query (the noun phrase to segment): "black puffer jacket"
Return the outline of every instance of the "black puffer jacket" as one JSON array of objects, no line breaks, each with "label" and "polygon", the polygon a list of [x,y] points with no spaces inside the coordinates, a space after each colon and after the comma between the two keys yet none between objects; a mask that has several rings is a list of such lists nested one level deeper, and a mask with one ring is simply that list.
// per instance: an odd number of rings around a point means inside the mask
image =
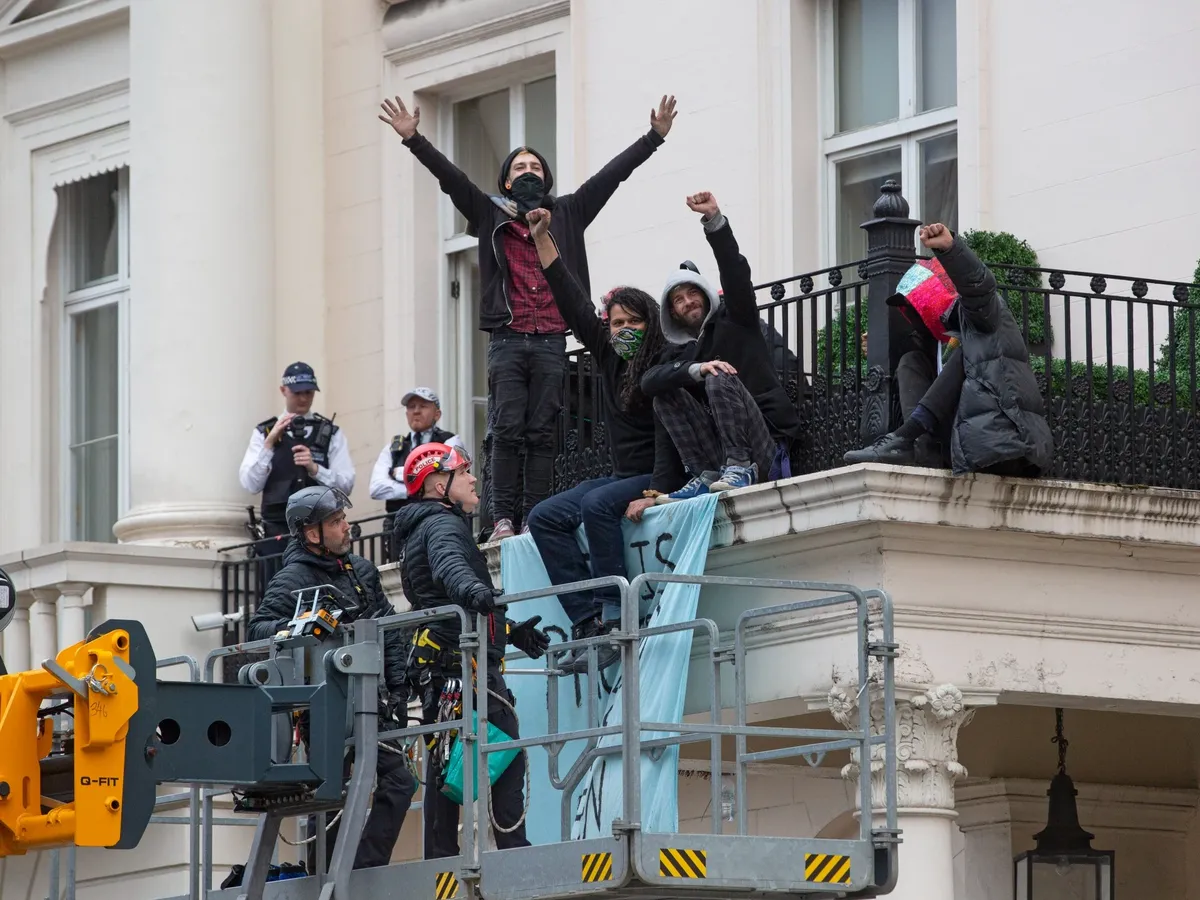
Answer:
[{"label": "black puffer jacket", "polygon": [[1039,474],[1049,470],[1053,455],[1053,439],[1045,415],[1044,401],[1029,363],[1028,351],[1020,328],[999,295],[994,275],[957,235],[951,248],[937,256],[961,296],[942,317],[948,332],[960,336],[966,378],[953,427],[951,446],[952,465],[955,475],[982,470],[1000,463],[1022,460]]},{"label": "black puffer jacket", "polygon": [[[397,542],[403,549],[402,580],[406,598],[414,609],[425,609],[454,604],[475,613],[478,596],[493,589],[486,558],[473,541],[468,521],[462,513],[438,501],[422,500],[409,503],[395,514],[394,533]],[[500,613],[488,615],[488,652],[495,658],[503,655],[507,639],[507,621]],[[462,623],[456,619],[445,619],[431,625],[431,630],[445,641],[442,647],[457,648]]]},{"label": "black puffer jacket", "polygon": [[[296,601],[293,591],[329,584],[336,588],[348,599],[359,601],[360,609],[357,615],[344,614],[343,621],[353,621],[359,618],[381,618],[396,613],[382,588],[379,572],[373,563],[353,553],[338,558],[317,556],[293,538],[286,547],[283,566],[271,580],[264,597],[252,616],[248,629],[249,640],[265,640],[286,627],[294,614]],[[396,694],[407,691],[406,667],[408,648],[401,629],[393,629],[385,633],[385,679],[388,689]]]}]

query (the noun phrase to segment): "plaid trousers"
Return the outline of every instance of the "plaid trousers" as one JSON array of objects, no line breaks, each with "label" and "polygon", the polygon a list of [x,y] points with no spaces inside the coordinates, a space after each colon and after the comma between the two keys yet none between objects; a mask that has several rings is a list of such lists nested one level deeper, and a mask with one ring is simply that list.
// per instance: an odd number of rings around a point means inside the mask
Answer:
[{"label": "plaid trousers", "polygon": [[720,374],[706,377],[697,387],[704,391],[705,403],[701,402],[690,389],[679,389],[654,397],[654,411],[670,436],[689,474],[695,476],[706,472],[717,473],[727,464],[746,465],[751,462],[757,464],[760,481],[768,477],[776,448],[767,423],[754,399],[737,376]]}]

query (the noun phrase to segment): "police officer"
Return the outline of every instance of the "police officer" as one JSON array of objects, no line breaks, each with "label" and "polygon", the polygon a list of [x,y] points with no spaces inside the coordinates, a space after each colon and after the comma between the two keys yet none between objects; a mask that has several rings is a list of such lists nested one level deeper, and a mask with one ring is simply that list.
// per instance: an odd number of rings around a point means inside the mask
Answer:
[{"label": "police officer", "polygon": [[383,525],[384,535],[391,536],[394,519],[394,513],[408,501],[409,495],[403,480],[404,463],[414,448],[435,442],[466,449],[461,439],[456,435],[437,426],[442,414],[439,397],[430,387],[414,387],[402,399],[409,428],[409,433],[395,435],[391,442],[382,449],[374,465],[369,483],[370,497],[376,500],[384,500],[387,513]]},{"label": "police officer", "polygon": [[280,388],[285,404],[285,414],[262,421],[254,429],[239,471],[241,485],[251,493],[262,492],[261,517],[266,538],[288,534],[285,512],[289,497],[302,488],[320,485],[338,488],[347,497],[352,491],[356,477],[345,436],[332,420],[311,411],[315,394],[319,389],[313,368],[304,362],[295,362],[285,369]]},{"label": "police officer", "polygon": [[[349,552],[351,541],[346,511],[352,504],[337,487],[305,487],[288,498],[285,516],[291,538],[284,554],[284,565],[273,578],[261,603],[257,607],[248,626],[249,640],[267,640],[288,627],[297,603],[293,592],[329,584],[356,607],[353,612],[343,612],[342,622],[393,615],[395,610],[383,591],[378,570],[372,562]],[[381,742],[376,769],[378,780],[371,809],[355,857],[354,868],[387,865],[416,790],[416,779],[409,771],[403,750],[388,742]],[[384,633],[384,680],[388,696],[381,710],[381,730],[407,726],[408,681],[406,670],[408,648],[400,629]],[[331,854],[335,835],[332,829],[327,846]],[[300,726],[307,742],[307,719]],[[310,854],[310,872],[315,858]]]},{"label": "police officer", "polygon": [[[507,687],[500,666],[508,643],[535,659],[543,655],[550,642],[536,616],[520,623],[510,622],[497,607],[485,556],[474,543],[467,517],[479,503],[468,456],[457,448],[435,443],[419,447],[405,462],[404,477],[412,500],[396,513],[395,531],[404,548],[402,579],[405,595],[415,610],[453,604],[486,616],[487,688],[476,691],[476,703],[488,703],[488,721],[514,740],[520,737],[514,699]],[[416,633],[409,678],[419,689],[426,723],[455,717],[443,714],[461,693],[461,659],[458,648],[461,623],[456,619],[438,622]],[[426,755],[425,854],[427,859],[455,856],[458,852],[458,806],[440,791],[441,761],[448,741],[443,732]],[[491,791],[495,838],[498,849],[528,846],[524,822],[523,785],[526,761],[523,750],[494,781]]]}]

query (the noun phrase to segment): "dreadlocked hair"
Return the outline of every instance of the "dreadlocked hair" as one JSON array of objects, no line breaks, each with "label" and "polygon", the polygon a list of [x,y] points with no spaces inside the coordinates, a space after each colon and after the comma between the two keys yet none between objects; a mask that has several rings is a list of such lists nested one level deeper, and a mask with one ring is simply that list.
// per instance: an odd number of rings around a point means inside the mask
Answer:
[{"label": "dreadlocked hair", "polygon": [[638,352],[626,365],[620,379],[618,400],[620,408],[626,412],[649,407],[650,401],[641,390],[640,383],[642,376],[653,364],[666,342],[661,327],[659,306],[652,296],[641,290],[630,286],[619,286],[609,291],[603,298],[605,321],[609,318],[612,307],[618,305],[645,322],[644,338]]}]

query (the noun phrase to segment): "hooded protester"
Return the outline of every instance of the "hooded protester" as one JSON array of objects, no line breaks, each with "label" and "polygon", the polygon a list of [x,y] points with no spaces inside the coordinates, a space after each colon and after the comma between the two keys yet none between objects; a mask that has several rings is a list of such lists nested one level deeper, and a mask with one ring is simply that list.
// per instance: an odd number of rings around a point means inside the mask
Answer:
[{"label": "hooded protester", "polygon": [[[910,466],[917,462],[920,440],[932,437],[956,475],[970,472],[1035,477],[1050,469],[1054,445],[1022,331],[998,293],[995,277],[962,240],[940,223],[920,228],[921,243],[936,254],[933,260],[921,260],[906,273],[888,304],[901,305],[915,327],[939,342],[959,342],[930,385],[928,363],[924,369],[927,389],[899,428],[863,449],[844,454],[846,463],[875,462]],[[919,388],[919,367],[906,354],[897,373],[903,395]]]},{"label": "hooded protester", "polygon": [[[341,622],[349,623],[361,618],[383,618],[395,612],[381,585],[380,574],[372,562],[350,552],[351,528],[345,512],[352,504],[338,488],[320,485],[303,488],[288,498],[285,515],[291,537],[283,556],[284,565],[272,579],[248,626],[249,641],[268,640],[287,628],[297,606],[295,592],[330,585],[353,607],[342,612]],[[416,790],[416,780],[408,769],[404,750],[396,746],[379,752],[376,765],[377,783],[371,811],[364,827],[354,863],[355,869],[387,865]],[[406,671],[407,649],[399,631],[393,630],[384,635],[384,680],[388,696],[381,713],[381,730],[407,727],[407,707],[410,690]],[[330,825],[327,843],[327,865],[333,851],[337,825]],[[308,718],[305,712],[301,720],[301,734],[307,745]],[[309,844],[309,872],[314,871],[315,844]],[[351,749],[346,767],[354,757]]]},{"label": "hooded protester", "polygon": [[[496,406],[490,474],[494,540],[513,535],[515,527],[551,489],[554,448],[554,421],[562,405],[567,326],[550,296],[526,220],[527,213],[538,208],[555,210],[551,232],[564,264],[590,294],[584,233],[621,183],[663,143],[675,118],[675,99],[664,95],[657,109],[651,111],[651,129],[570,194],[552,197],[553,174],[544,155],[529,147],[517,147],[505,159],[498,176],[499,195],[487,195],[416,130],[420,120],[419,106],[410,114],[399,98],[383,101],[381,120],[392,126],[415,157],[437,178],[440,186],[479,237],[480,329],[492,334],[488,350],[489,404]],[[517,484],[523,473],[523,497],[518,505]],[[519,469],[524,451],[524,473]]]},{"label": "hooded protester", "polygon": [[[515,701],[504,680],[502,662],[508,644],[536,660],[550,644],[537,616],[519,623],[507,620],[496,604],[486,558],[473,541],[468,518],[478,503],[469,457],[461,449],[434,442],[414,448],[406,460],[403,475],[410,502],[396,511],[395,536],[403,549],[402,582],[405,596],[415,610],[454,605],[485,617],[485,633],[480,635],[481,651],[488,653],[486,690],[476,690],[476,704],[486,695],[488,722],[512,739],[519,738]],[[414,635],[410,675],[419,689],[425,724],[456,718],[454,705],[465,686],[461,684],[460,619],[438,620]],[[458,855],[458,805],[444,793],[446,771],[441,767],[451,737],[445,732],[428,742],[424,806],[426,860]],[[498,849],[528,846],[524,822],[523,786],[526,762],[522,750],[492,782],[493,828]]]},{"label": "hooded protester", "polygon": [[701,274],[683,266],[669,277],[663,290],[660,313],[663,333],[668,342],[659,362],[642,378],[642,390],[653,398],[655,410],[691,478],[679,491],[657,498],[660,503],[692,498],[709,492],[746,487],[763,478],[780,478],[792,443],[802,435],[797,410],[780,383],[762,329],[748,263],[741,253],[729,223],[711,193],[703,192],[686,198],[689,208],[702,215],[702,223],[719,268],[723,299]]},{"label": "hooded protester", "polygon": [[[645,292],[629,286],[614,287],[603,297],[604,317],[599,319],[585,291],[561,259],[551,235],[552,213],[547,210],[534,210],[528,217],[541,264],[555,302],[572,332],[592,356],[600,382],[599,408],[611,451],[612,475],[585,481],[536,505],[528,518],[529,529],[554,585],[606,576],[626,576],[621,517],[637,522],[654,500],[646,494],[669,492],[682,479],[672,470],[669,438],[655,419],[651,400],[642,392],[640,380],[664,347],[658,304]],[[620,624],[620,591],[607,587],[563,595],[559,599],[572,624],[572,640],[605,635]],[[620,653],[608,645],[598,650],[598,665],[603,669],[615,662]],[[562,666],[568,671],[582,671],[586,666],[586,653],[570,657]],[[588,540],[588,556],[581,551],[574,533],[582,523]]]}]

